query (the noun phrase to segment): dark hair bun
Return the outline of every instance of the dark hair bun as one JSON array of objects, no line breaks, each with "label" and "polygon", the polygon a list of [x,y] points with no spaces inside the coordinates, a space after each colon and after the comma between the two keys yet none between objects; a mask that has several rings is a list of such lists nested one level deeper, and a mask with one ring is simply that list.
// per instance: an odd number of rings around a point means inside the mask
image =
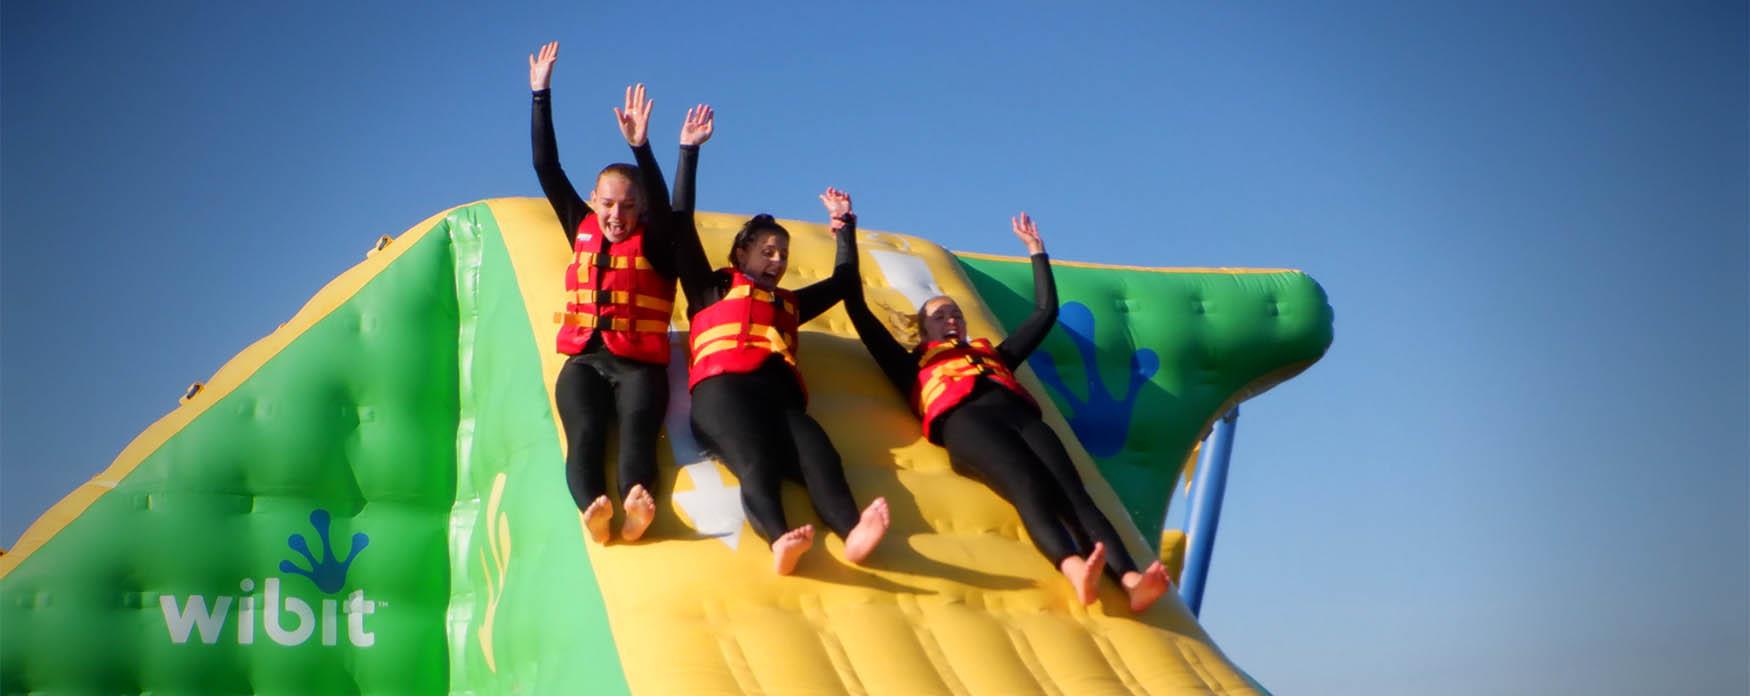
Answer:
[{"label": "dark hair bun", "polygon": [[752,217],[739,229],[732,242],[729,257],[730,268],[736,267],[735,251],[747,247],[753,243],[760,233],[771,233],[779,235],[787,240],[789,236],[788,231],[778,223],[772,215],[763,213]]}]

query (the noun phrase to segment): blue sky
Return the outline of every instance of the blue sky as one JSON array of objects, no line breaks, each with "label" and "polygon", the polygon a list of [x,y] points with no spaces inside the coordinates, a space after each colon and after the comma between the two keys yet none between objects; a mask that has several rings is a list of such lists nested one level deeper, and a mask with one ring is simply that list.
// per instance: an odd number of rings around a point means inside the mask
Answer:
[{"label": "blue sky", "polygon": [[1124,3],[1093,10],[1069,3],[823,3],[766,12],[738,4],[334,4],[10,2],[0,12],[0,397],[0,543],[8,544],[54,500],[105,466],[136,433],[175,405],[179,391],[276,326],[372,243],[448,206],[480,198],[540,193],[528,163],[526,55],[548,38],[564,42],[554,84],[562,155],[577,171],[626,156],[609,114],[626,81],[648,82],[658,105],[652,139],[666,165],[685,104],[708,100],[721,114],[699,180],[702,209],[815,218],[824,185],[850,189],[867,227],[922,233],[958,250],[1017,253],[1005,217],[1028,209],[1056,258],[1155,265],[1293,266],[1322,282],[1337,313],[1336,345],[1320,365],[1244,408],[1204,621],[1231,657],[1279,693],[1743,693],[1750,688],[1750,480],[1750,218],[1750,40],[1744,3],[1316,3]]}]

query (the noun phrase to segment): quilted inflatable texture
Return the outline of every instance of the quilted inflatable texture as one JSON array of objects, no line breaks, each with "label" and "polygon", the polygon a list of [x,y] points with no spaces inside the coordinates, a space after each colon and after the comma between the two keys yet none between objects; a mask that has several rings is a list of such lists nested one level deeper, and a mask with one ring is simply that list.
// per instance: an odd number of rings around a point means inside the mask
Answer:
[{"label": "quilted inflatable texture", "polygon": [[[866,568],[845,564],[839,539],[819,544],[791,578],[771,575],[768,552],[740,517],[734,478],[673,426],[663,437],[661,513],[646,543],[588,545],[565,487],[550,388],[561,362],[550,346],[568,252],[549,207],[537,199],[494,199],[446,211],[420,224],[335,280],[280,329],[232,360],[180,406],[140,435],[107,470],[47,512],[0,562],[0,690],[9,693],[590,693],[941,694],[1260,693],[1174,598],[1132,617],[1114,586],[1086,609],[1025,537],[1014,510],[979,483],[957,476],[859,346],[841,309],[805,326],[801,355],[815,413],[839,447],[859,500],[883,494],[894,504],[894,531]],[[1300,273],[1170,272],[1062,265],[1065,321],[1022,379],[1070,414],[1048,413],[1132,553],[1149,558],[1167,493],[1198,434],[1223,407],[1311,364],[1330,342],[1330,310],[1317,286]],[[863,264],[871,298],[900,314],[926,292],[961,297],[973,331],[997,337],[1031,298],[1023,261],[952,255],[916,237],[865,232]],[[831,237],[818,225],[787,221],[795,237],[790,286],[808,283],[830,270]],[[709,254],[720,257],[740,216],[700,214]],[[1130,395],[1119,376],[1146,372],[1145,348],[1157,359],[1120,427],[1109,421]],[[786,512],[799,521],[814,518],[800,490],[786,490]],[[1082,375],[1102,375],[1109,394],[1091,397]],[[671,405],[670,424],[686,422],[684,388]],[[1093,335],[1093,353],[1084,353],[1077,332]],[[1090,308],[1084,327],[1067,303]]]}]

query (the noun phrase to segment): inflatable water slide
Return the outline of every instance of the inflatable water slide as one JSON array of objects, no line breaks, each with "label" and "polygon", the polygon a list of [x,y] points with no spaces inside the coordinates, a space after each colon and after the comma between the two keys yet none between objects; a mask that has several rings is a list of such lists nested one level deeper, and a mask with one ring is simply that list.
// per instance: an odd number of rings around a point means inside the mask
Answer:
[{"label": "inflatable water slide", "polygon": [[[0,691],[9,694],[1250,694],[1264,691],[1223,653],[1176,595],[1135,616],[1110,580],[1096,605],[1080,606],[1063,577],[1029,544],[1015,510],[978,482],[957,475],[862,348],[841,308],[805,326],[800,351],[813,412],[836,442],[858,499],[887,496],[894,527],[866,567],[846,564],[839,539],[825,537],[789,578],[771,573],[769,552],[744,521],[735,478],[690,438],[684,378],[676,378],[661,462],[660,516],[644,542],[591,545],[566,489],[551,387],[562,362],[551,346],[570,252],[542,199],[491,199],[444,211],[374,248],[274,332],[241,352],[134,440],[107,469],[54,505],[0,559]],[[1161,535],[1168,501],[1200,441],[1230,408],[1309,367],[1332,342],[1332,311],[1320,286],[1298,270],[1154,269],[1057,262],[1061,321],[1022,373],[1135,556],[1179,561],[1184,539]],[[914,236],[862,231],[863,276],[877,315],[905,316],[936,293],[960,297],[973,335],[1000,336],[1033,306],[1027,260],[951,253]],[[822,226],[785,220],[795,237],[789,284],[804,285],[830,273],[832,238]],[[741,216],[699,214],[709,257],[721,259]],[[785,490],[790,519],[815,519],[800,488]],[[685,312],[675,312],[676,351],[685,351]]]}]

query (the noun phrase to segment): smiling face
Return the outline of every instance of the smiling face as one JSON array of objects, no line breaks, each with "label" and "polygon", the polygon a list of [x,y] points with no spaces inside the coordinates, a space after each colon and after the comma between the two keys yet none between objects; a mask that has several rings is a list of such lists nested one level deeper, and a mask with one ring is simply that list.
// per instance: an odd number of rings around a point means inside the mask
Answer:
[{"label": "smiling face", "polygon": [[925,302],[919,313],[921,334],[926,342],[932,342],[945,340],[964,342],[966,327],[964,315],[955,301],[947,296],[938,296]]},{"label": "smiling face", "polygon": [[737,268],[760,288],[770,290],[777,287],[787,269],[789,250],[789,235],[770,230],[763,230],[755,233],[747,244],[734,250]]},{"label": "smiling face", "polygon": [[614,172],[605,172],[597,179],[595,188],[591,195],[590,205],[598,217],[598,222],[608,240],[614,242],[622,241],[629,236],[636,225],[639,211],[637,188],[629,178]]}]

